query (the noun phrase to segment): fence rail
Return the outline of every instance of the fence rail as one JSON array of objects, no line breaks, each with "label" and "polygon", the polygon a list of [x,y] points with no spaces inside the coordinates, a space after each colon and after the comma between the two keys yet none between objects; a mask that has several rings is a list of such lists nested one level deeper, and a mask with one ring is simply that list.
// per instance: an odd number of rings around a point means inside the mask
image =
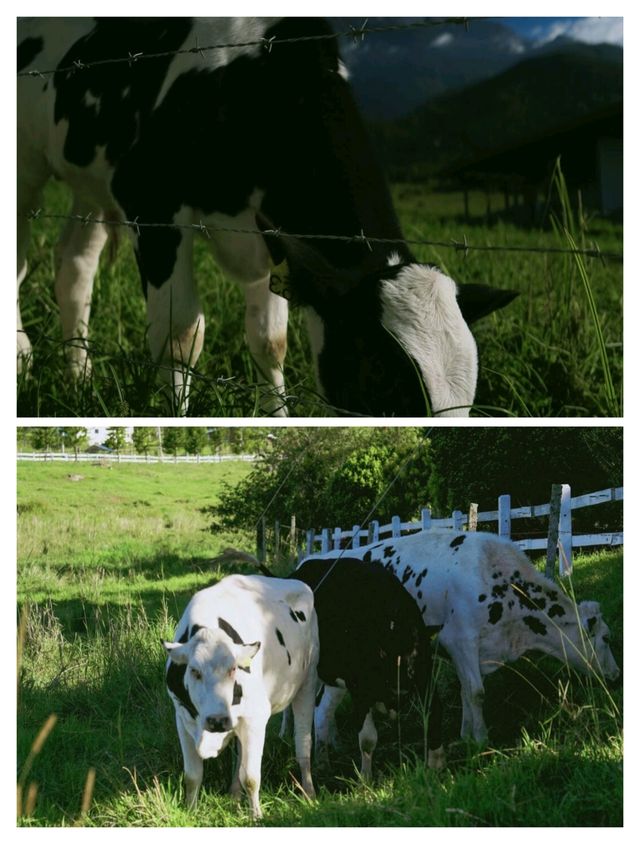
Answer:
[{"label": "fence rail", "polygon": [[177,456],[168,454],[162,455],[151,455],[104,453],[100,452],[90,453],[33,452],[17,452],[17,460],[36,462],[88,462],[92,463],[107,461],[121,463],[216,463],[237,461],[252,462],[257,459],[257,455],[245,454],[217,455],[185,455]]},{"label": "fence rail", "polygon": [[356,548],[387,538],[391,538],[432,529],[474,530],[476,524],[496,522],[498,535],[511,538],[511,522],[516,519],[549,517],[549,531],[548,536],[516,539],[513,544],[526,551],[549,551],[549,535],[554,519],[557,538],[551,553],[559,552],[559,572],[562,577],[572,572],[572,551],[577,548],[601,546],[615,546],[623,544],[623,532],[613,532],[572,535],[571,511],[610,502],[623,501],[623,487],[605,489],[572,498],[569,484],[559,485],[558,506],[554,514],[554,502],[511,508],[511,495],[501,495],[498,500],[498,510],[477,513],[477,505],[471,505],[468,515],[457,509],[448,518],[433,518],[429,508],[422,509],[419,521],[403,522],[399,516],[393,516],[388,524],[380,525],[378,521],[372,521],[366,528],[356,524],[347,530],[341,527],[325,528],[317,533],[313,530],[308,530],[300,553],[306,555],[347,548]]}]

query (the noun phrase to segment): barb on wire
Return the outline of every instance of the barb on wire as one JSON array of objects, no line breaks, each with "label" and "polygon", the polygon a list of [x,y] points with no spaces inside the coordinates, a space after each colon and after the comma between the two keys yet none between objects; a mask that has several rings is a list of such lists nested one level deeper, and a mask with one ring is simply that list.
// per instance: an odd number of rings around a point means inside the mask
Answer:
[{"label": "barb on wire", "polygon": [[202,222],[192,223],[141,222],[137,216],[133,220],[119,219],[103,219],[93,218],[90,213],[86,216],[69,214],[44,213],[42,208],[32,209],[26,216],[30,220],[42,220],[47,219],[74,220],[85,226],[89,223],[123,227],[133,229],[139,238],[143,229],[163,228],[199,232],[211,240],[211,232],[232,234],[265,235],[303,240],[330,240],[348,243],[359,242],[365,244],[369,250],[373,251],[372,244],[392,246],[404,245],[411,246],[426,246],[442,248],[452,248],[457,251],[463,251],[466,258],[470,251],[481,252],[494,252],[568,255],[578,255],[598,259],[604,263],[606,259],[623,263],[623,253],[603,251],[596,245],[590,248],[534,247],[536,246],[471,244],[464,233],[462,241],[453,238],[447,241],[423,239],[383,238],[365,236],[363,229],[357,235],[340,235],[285,232],[280,228],[264,230],[207,225]]},{"label": "barb on wire", "polygon": [[[368,18],[359,28],[352,26],[347,30],[321,34],[286,38],[278,38],[274,36],[241,42],[220,43],[203,46],[197,45],[186,48],[149,53],[128,51],[127,57],[116,57],[80,63],[83,69],[114,64],[127,63],[131,66],[140,60],[161,58],[198,53],[204,58],[204,53],[220,49],[238,49],[252,47],[261,47],[271,54],[273,44],[286,45],[307,42],[338,39],[344,37],[363,40],[365,35],[393,31],[400,31],[448,25],[463,25],[468,32],[470,17],[452,17],[445,18],[429,19],[400,24],[391,24],[372,27],[367,26]],[[76,60],[71,65],[47,70],[32,69],[18,72],[18,77],[43,77],[60,73],[66,73],[77,70]]]}]

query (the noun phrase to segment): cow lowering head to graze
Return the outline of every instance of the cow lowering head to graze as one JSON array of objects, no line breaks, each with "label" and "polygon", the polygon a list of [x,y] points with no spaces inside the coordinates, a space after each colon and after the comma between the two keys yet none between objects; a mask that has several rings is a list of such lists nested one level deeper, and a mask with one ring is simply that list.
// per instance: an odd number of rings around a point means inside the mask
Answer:
[{"label": "cow lowering head to graze", "polygon": [[184,761],[186,799],[189,806],[195,805],[203,774],[203,759],[217,757],[235,735],[240,749],[230,792],[236,797],[246,790],[255,819],[261,816],[260,801],[261,763],[267,723],[271,715],[291,705],[294,717],[296,755],[301,771],[301,786],[309,797],[315,796],[310,769],[313,712],[317,679],[318,631],[311,590],[301,582],[256,576],[232,575],[193,596],[176,629],[176,641],[163,643],[168,653],[166,681],[169,694],[174,703],[177,728]]},{"label": "cow lowering head to graze", "polygon": [[[88,371],[88,327],[93,279],[109,225],[125,222],[129,225],[146,300],[150,350],[171,390],[174,409],[186,405],[190,373],[202,350],[205,322],[198,296],[192,260],[194,237],[206,237],[220,267],[244,289],[246,336],[263,388],[265,413],[286,414],[284,379],[288,296],[305,308],[319,386],[333,411],[372,415],[424,416],[426,393],[434,414],[467,416],[474,399],[477,374],[477,348],[468,324],[505,304],[516,294],[476,285],[458,285],[436,269],[417,262],[405,243],[379,243],[378,239],[402,239],[387,187],[374,157],[327,23],[318,19],[53,18],[19,23],[18,69],[18,288],[25,277],[31,213],[40,207],[42,188],[52,174],[69,185],[74,196],[72,215],[59,245],[55,286],[70,369],[76,376]],[[23,364],[32,354],[18,308],[18,359]],[[290,234],[343,237],[308,241]],[[289,282],[282,284],[283,259],[287,261]],[[280,274],[270,278],[275,263]]]},{"label": "cow lowering head to graze", "polygon": [[[484,691],[483,677],[530,651],[540,651],[553,656],[582,673],[592,673],[608,680],[615,680],[620,673],[609,645],[609,631],[596,601],[586,601],[577,605],[553,582],[544,577],[512,542],[487,533],[429,530],[350,550],[350,555],[369,563],[382,563],[403,585],[416,602],[428,627],[440,628],[438,639],[452,659],[461,685],[462,713],[461,735],[483,741],[488,737],[482,707]],[[339,551],[319,556],[325,560],[335,559]]]},{"label": "cow lowering head to graze", "polygon": [[322,754],[329,744],[335,742],[334,717],[336,708],[347,690],[351,696],[353,713],[360,730],[361,771],[364,777],[371,777],[373,752],[377,743],[377,733],[373,715],[376,705],[396,713],[408,699],[418,700],[427,718],[428,767],[441,768],[444,764],[441,730],[441,704],[432,677],[430,637],[415,602],[393,575],[380,566],[371,566],[358,559],[342,556],[336,561],[306,560],[289,576],[303,581],[313,589],[319,630],[320,652],[318,675],[325,686],[316,709],[316,754]]}]

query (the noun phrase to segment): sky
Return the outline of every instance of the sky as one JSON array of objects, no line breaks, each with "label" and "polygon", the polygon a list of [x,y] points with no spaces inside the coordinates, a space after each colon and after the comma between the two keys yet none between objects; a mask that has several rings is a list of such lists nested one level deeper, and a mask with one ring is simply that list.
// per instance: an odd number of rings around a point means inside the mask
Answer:
[{"label": "sky", "polygon": [[498,19],[509,26],[518,34],[532,40],[538,44],[544,44],[560,36],[567,36],[579,41],[583,41],[587,43],[609,43],[622,46],[623,38],[623,18],[589,17],[556,18],[548,17],[507,17]]}]

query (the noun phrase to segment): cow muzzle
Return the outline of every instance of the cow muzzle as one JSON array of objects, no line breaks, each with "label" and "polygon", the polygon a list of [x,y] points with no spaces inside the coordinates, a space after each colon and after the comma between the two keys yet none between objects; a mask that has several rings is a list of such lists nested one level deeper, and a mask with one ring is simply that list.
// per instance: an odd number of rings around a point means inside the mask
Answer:
[{"label": "cow muzzle", "polygon": [[204,726],[206,731],[216,733],[229,732],[232,728],[231,718],[227,716],[212,715],[206,717]]}]

